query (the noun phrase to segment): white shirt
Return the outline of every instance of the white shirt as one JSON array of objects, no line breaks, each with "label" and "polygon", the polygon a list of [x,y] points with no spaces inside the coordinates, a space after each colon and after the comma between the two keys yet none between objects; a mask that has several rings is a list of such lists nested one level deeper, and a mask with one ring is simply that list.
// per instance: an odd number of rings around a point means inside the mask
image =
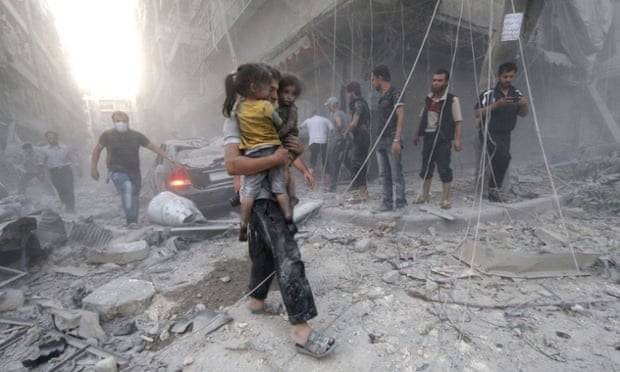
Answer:
[{"label": "white shirt", "polygon": [[77,167],[78,163],[73,153],[72,155],[70,148],[66,145],[58,141],[58,144],[53,146],[48,144],[40,148],[44,157],[44,163],[47,168],[56,168],[68,166]]},{"label": "white shirt", "polygon": [[328,119],[324,117],[318,115],[314,115],[304,121],[301,127],[308,127],[309,133],[309,145],[314,143],[321,144],[326,144],[328,138],[329,132],[333,127],[332,122]]}]

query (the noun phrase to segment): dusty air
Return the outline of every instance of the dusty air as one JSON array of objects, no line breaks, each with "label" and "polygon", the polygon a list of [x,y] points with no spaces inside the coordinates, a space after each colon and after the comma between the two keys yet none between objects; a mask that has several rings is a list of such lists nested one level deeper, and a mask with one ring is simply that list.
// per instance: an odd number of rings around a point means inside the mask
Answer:
[{"label": "dusty air", "polygon": [[73,371],[615,371],[620,370],[620,95],[620,1],[604,0],[0,0],[0,371]]}]

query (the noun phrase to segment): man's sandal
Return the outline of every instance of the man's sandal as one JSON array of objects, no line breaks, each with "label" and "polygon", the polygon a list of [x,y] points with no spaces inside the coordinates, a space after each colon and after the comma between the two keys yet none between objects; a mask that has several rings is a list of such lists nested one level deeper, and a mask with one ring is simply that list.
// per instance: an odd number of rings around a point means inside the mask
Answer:
[{"label": "man's sandal", "polygon": [[424,204],[429,202],[429,197],[426,197],[420,196],[415,199],[414,204]]},{"label": "man's sandal", "polygon": [[444,209],[451,209],[451,202],[448,200],[443,200],[441,203],[441,208]]},{"label": "man's sandal", "polygon": [[336,346],[336,342],[334,338],[319,334],[315,331],[311,331],[305,344],[303,345],[295,344],[295,348],[298,353],[307,355],[315,358],[320,359],[330,354],[334,350]]},{"label": "man's sandal", "polygon": [[277,316],[282,314],[285,313],[285,309],[282,303],[281,303],[264,302],[263,307],[262,309],[252,309],[250,310],[252,314],[258,315]]}]

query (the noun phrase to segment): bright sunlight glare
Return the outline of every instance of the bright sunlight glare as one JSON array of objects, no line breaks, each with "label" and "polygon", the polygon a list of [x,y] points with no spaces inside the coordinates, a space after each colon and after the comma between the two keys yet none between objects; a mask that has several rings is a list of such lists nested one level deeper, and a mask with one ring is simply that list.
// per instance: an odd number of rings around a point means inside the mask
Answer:
[{"label": "bright sunlight glare", "polygon": [[138,89],[140,73],[139,40],[136,21],[135,0],[47,0],[54,15],[61,41],[69,57],[71,69],[79,87],[94,95],[105,95],[133,99]]}]

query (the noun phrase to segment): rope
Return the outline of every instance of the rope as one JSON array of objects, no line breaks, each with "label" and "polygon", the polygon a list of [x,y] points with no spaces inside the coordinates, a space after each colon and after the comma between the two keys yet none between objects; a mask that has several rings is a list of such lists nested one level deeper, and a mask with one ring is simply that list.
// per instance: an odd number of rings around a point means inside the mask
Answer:
[{"label": "rope", "polygon": [[[532,92],[527,64],[525,62],[523,45],[520,36],[518,40],[520,53],[522,57],[521,59],[524,72],[525,80],[529,95],[530,101],[529,103],[531,108],[535,128],[535,132],[540,146],[547,174],[549,178],[553,193],[553,199],[557,207],[561,222],[562,228],[568,245],[577,271],[579,274],[580,270],[570,238],[563,212],[561,206],[558,193],[545,150],[536,111],[536,107],[532,96]],[[515,12],[514,0],[512,0],[511,1],[513,12]]]},{"label": "rope", "polygon": [[[480,190],[478,204],[478,211],[476,221],[476,227],[474,235],[474,242],[473,253],[468,266],[473,267],[474,263],[477,246],[477,242],[479,241],[479,231],[482,212],[482,203],[484,188],[484,183],[486,168],[486,155],[487,137],[488,133],[486,129],[489,126],[485,125],[485,129],[483,137],[483,141],[481,161],[480,178],[483,181],[476,181]],[[489,55],[488,62],[489,63],[487,84],[489,89],[491,84],[492,58],[492,50],[493,46],[492,42],[493,28],[493,1],[489,1],[489,25],[488,29],[489,37],[489,46],[488,51]],[[465,303],[468,301],[471,289],[471,276],[467,278],[465,294]],[[454,370],[457,359],[459,350],[457,346],[450,364],[450,371]],[[467,305],[465,305],[460,321],[459,329],[464,330],[465,316],[467,309]],[[488,123],[490,117],[489,112],[489,106],[487,106],[487,114],[485,117],[486,124]],[[447,299],[442,305],[442,308],[446,307]],[[472,51],[473,49],[473,39],[469,38],[472,44]],[[471,2],[469,8],[471,15]],[[458,258],[462,261],[462,256]],[[476,201],[474,197],[474,205]]]},{"label": "rope", "polygon": [[[438,11],[441,0],[437,0],[431,19],[427,27],[422,43],[412,67],[402,89],[397,101],[401,100],[404,93],[411,80],[413,73],[419,61],[422,51],[430,33],[431,27]],[[379,141],[384,133],[396,110],[397,106],[395,105],[390,114],[377,138],[360,168],[342,194],[344,196],[350,189],[362,170],[367,164]]]},{"label": "rope", "polygon": [[[423,178],[423,182],[425,182],[430,170],[430,165],[432,164],[436,147],[438,141],[441,128],[441,123],[443,118],[444,112],[446,106],[444,103],[440,112],[437,123],[437,127],[433,141],[433,143]],[[463,14],[464,0],[461,0],[461,5],[459,19],[457,25],[454,47],[452,51],[452,58],[449,72],[452,80],[458,45],[459,37]],[[422,189],[416,196],[416,200],[419,199],[423,191]],[[445,94],[448,94],[450,87],[450,83],[446,88]]]}]

